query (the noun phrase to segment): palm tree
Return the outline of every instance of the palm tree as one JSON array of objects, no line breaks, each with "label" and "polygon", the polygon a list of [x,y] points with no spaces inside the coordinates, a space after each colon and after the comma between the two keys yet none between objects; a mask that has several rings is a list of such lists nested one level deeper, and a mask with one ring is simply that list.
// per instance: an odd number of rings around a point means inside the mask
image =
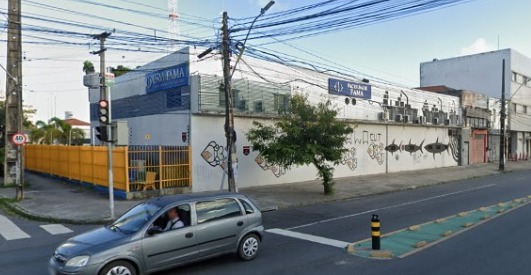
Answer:
[{"label": "palm tree", "polygon": [[54,144],[77,145],[82,145],[84,138],[84,133],[82,129],[76,128],[72,128],[72,126],[66,123],[62,120],[54,116],[48,123],[41,121],[37,121],[35,124],[35,129],[31,133],[31,139],[34,143],[41,144]]},{"label": "palm tree", "polygon": [[82,69],[85,74],[95,73],[95,68],[92,62],[88,60],[85,60],[83,63],[83,67]]}]

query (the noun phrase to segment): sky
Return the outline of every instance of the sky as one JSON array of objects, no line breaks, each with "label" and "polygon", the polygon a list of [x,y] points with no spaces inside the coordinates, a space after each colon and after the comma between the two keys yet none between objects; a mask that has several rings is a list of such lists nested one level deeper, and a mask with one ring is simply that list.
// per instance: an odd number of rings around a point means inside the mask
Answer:
[{"label": "sky", "polygon": [[[531,57],[531,21],[529,17],[531,10],[531,0],[474,0],[435,11],[356,28],[343,30],[303,39],[263,46],[269,49],[285,52],[308,61],[321,61],[316,56],[366,74],[410,87],[419,87],[419,64],[436,58],[440,59],[506,48],[511,48]],[[65,111],[72,111],[75,117],[85,121],[89,121],[89,107],[87,90],[82,84],[82,62],[90,59],[98,68],[99,58],[89,53],[98,47],[97,42],[87,37],[82,45],[47,45],[23,44],[24,59],[23,64],[23,92],[24,104],[38,109],[32,120],[46,121],[55,116],[63,118]],[[90,30],[90,35],[117,29],[115,35],[120,35],[122,31],[131,31],[152,35],[165,36],[168,29],[167,0],[54,0],[42,1],[22,0],[22,12],[47,18],[73,20],[96,26]],[[226,10],[231,18],[255,17],[268,0],[179,0],[179,12],[183,20],[194,20],[202,22],[202,27],[182,23],[180,27],[181,35],[199,37],[216,36],[220,27],[220,14]],[[133,68],[151,61],[167,54],[111,50],[107,51],[107,66],[125,65]],[[269,12],[286,10],[322,0],[296,1],[278,0]],[[63,9],[77,11],[82,14],[46,9],[34,4],[40,2]],[[6,40],[6,17],[0,14],[0,39]],[[6,66],[6,42],[0,42],[0,64]],[[0,95],[5,93],[5,73],[0,71]],[[96,5],[93,2],[123,7],[124,11]],[[3,13],[7,8],[7,0],[1,0],[0,8]],[[37,22],[40,27],[58,27],[51,23]],[[156,9],[141,6],[132,2],[149,4],[160,8]],[[24,32],[23,41],[36,40]],[[149,11],[151,16],[139,14],[135,11]],[[248,46],[273,40],[265,41],[250,41]],[[23,23],[36,24],[36,22],[24,18]],[[103,20],[96,17],[108,18],[116,22]],[[143,50],[149,48],[144,45],[137,45]],[[71,31],[80,31],[71,26]],[[308,54],[298,49],[313,53]]]}]

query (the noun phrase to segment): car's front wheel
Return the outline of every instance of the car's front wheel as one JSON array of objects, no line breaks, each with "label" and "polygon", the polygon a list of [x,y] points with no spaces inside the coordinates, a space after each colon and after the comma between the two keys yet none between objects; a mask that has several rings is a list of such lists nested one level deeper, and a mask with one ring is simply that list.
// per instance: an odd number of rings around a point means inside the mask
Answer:
[{"label": "car's front wheel", "polygon": [[100,271],[99,275],[136,275],[137,273],[135,267],[130,263],[126,261],[116,261],[108,264]]},{"label": "car's front wheel", "polygon": [[254,259],[257,255],[260,245],[260,239],[256,234],[252,233],[247,235],[241,240],[241,241],[238,248],[238,255],[241,259],[246,261]]}]

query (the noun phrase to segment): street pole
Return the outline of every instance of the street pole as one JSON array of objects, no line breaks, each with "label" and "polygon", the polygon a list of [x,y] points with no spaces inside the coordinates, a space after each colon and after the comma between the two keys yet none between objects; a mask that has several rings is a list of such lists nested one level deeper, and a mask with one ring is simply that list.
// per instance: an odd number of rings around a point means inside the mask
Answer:
[{"label": "street pole", "polygon": [[230,192],[237,192],[237,189],[234,174],[234,168],[237,166],[236,149],[234,145],[235,137],[233,111],[232,96],[231,81],[230,58],[230,40],[228,26],[228,16],[227,12],[224,12],[222,22],[222,44],[223,70],[224,82],[225,104],[225,128],[227,157],[226,166],[228,181],[228,188]]},{"label": "street pole", "polygon": [[505,89],[505,59],[503,59],[502,64],[502,86],[501,101],[500,124],[500,151],[499,170],[504,172],[505,168],[505,122],[506,118]]},{"label": "street pole", "polygon": [[8,5],[7,48],[6,88],[5,113],[5,150],[4,173],[4,185],[10,185],[15,184],[17,200],[22,200],[24,196],[22,156],[22,146],[13,144],[12,139],[13,135],[22,132],[22,54],[21,31],[21,0],[9,0]]},{"label": "street pole", "polygon": [[[106,39],[112,34],[108,32],[104,32],[100,34],[92,37],[100,41],[100,49],[97,51],[91,53],[94,54],[99,54],[100,60],[100,100],[107,100],[109,113],[108,116],[108,121],[104,123],[100,121],[100,125],[106,129],[107,133],[107,137],[111,137],[112,133],[111,124],[111,96],[109,91],[107,90],[106,79],[105,52],[106,51],[105,44]],[[107,157],[109,198],[110,212],[110,218],[113,219],[115,218],[114,207],[114,197],[113,174],[113,144],[112,140],[109,142],[107,142]]]}]

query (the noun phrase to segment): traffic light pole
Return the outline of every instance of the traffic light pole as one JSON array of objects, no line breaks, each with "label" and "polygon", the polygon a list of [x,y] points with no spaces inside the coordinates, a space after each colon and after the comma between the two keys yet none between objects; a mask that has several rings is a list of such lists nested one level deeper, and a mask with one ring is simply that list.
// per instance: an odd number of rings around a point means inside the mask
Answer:
[{"label": "traffic light pole", "polygon": [[106,38],[112,34],[108,32],[104,32],[100,34],[92,37],[100,41],[100,47],[99,51],[93,52],[91,53],[95,54],[99,54],[100,60],[100,101],[106,100],[108,105],[108,111],[107,115],[108,119],[106,122],[102,122],[100,118],[100,128],[105,130],[108,141],[107,140],[108,177],[109,199],[110,209],[111,215],[111,219],[115,219],[114,202],[113,170],[113,143],[112,139],[111,118],[111,97],[110,93],[107,89],[106,81],[105,52],[106,51],[105,44]]}]

